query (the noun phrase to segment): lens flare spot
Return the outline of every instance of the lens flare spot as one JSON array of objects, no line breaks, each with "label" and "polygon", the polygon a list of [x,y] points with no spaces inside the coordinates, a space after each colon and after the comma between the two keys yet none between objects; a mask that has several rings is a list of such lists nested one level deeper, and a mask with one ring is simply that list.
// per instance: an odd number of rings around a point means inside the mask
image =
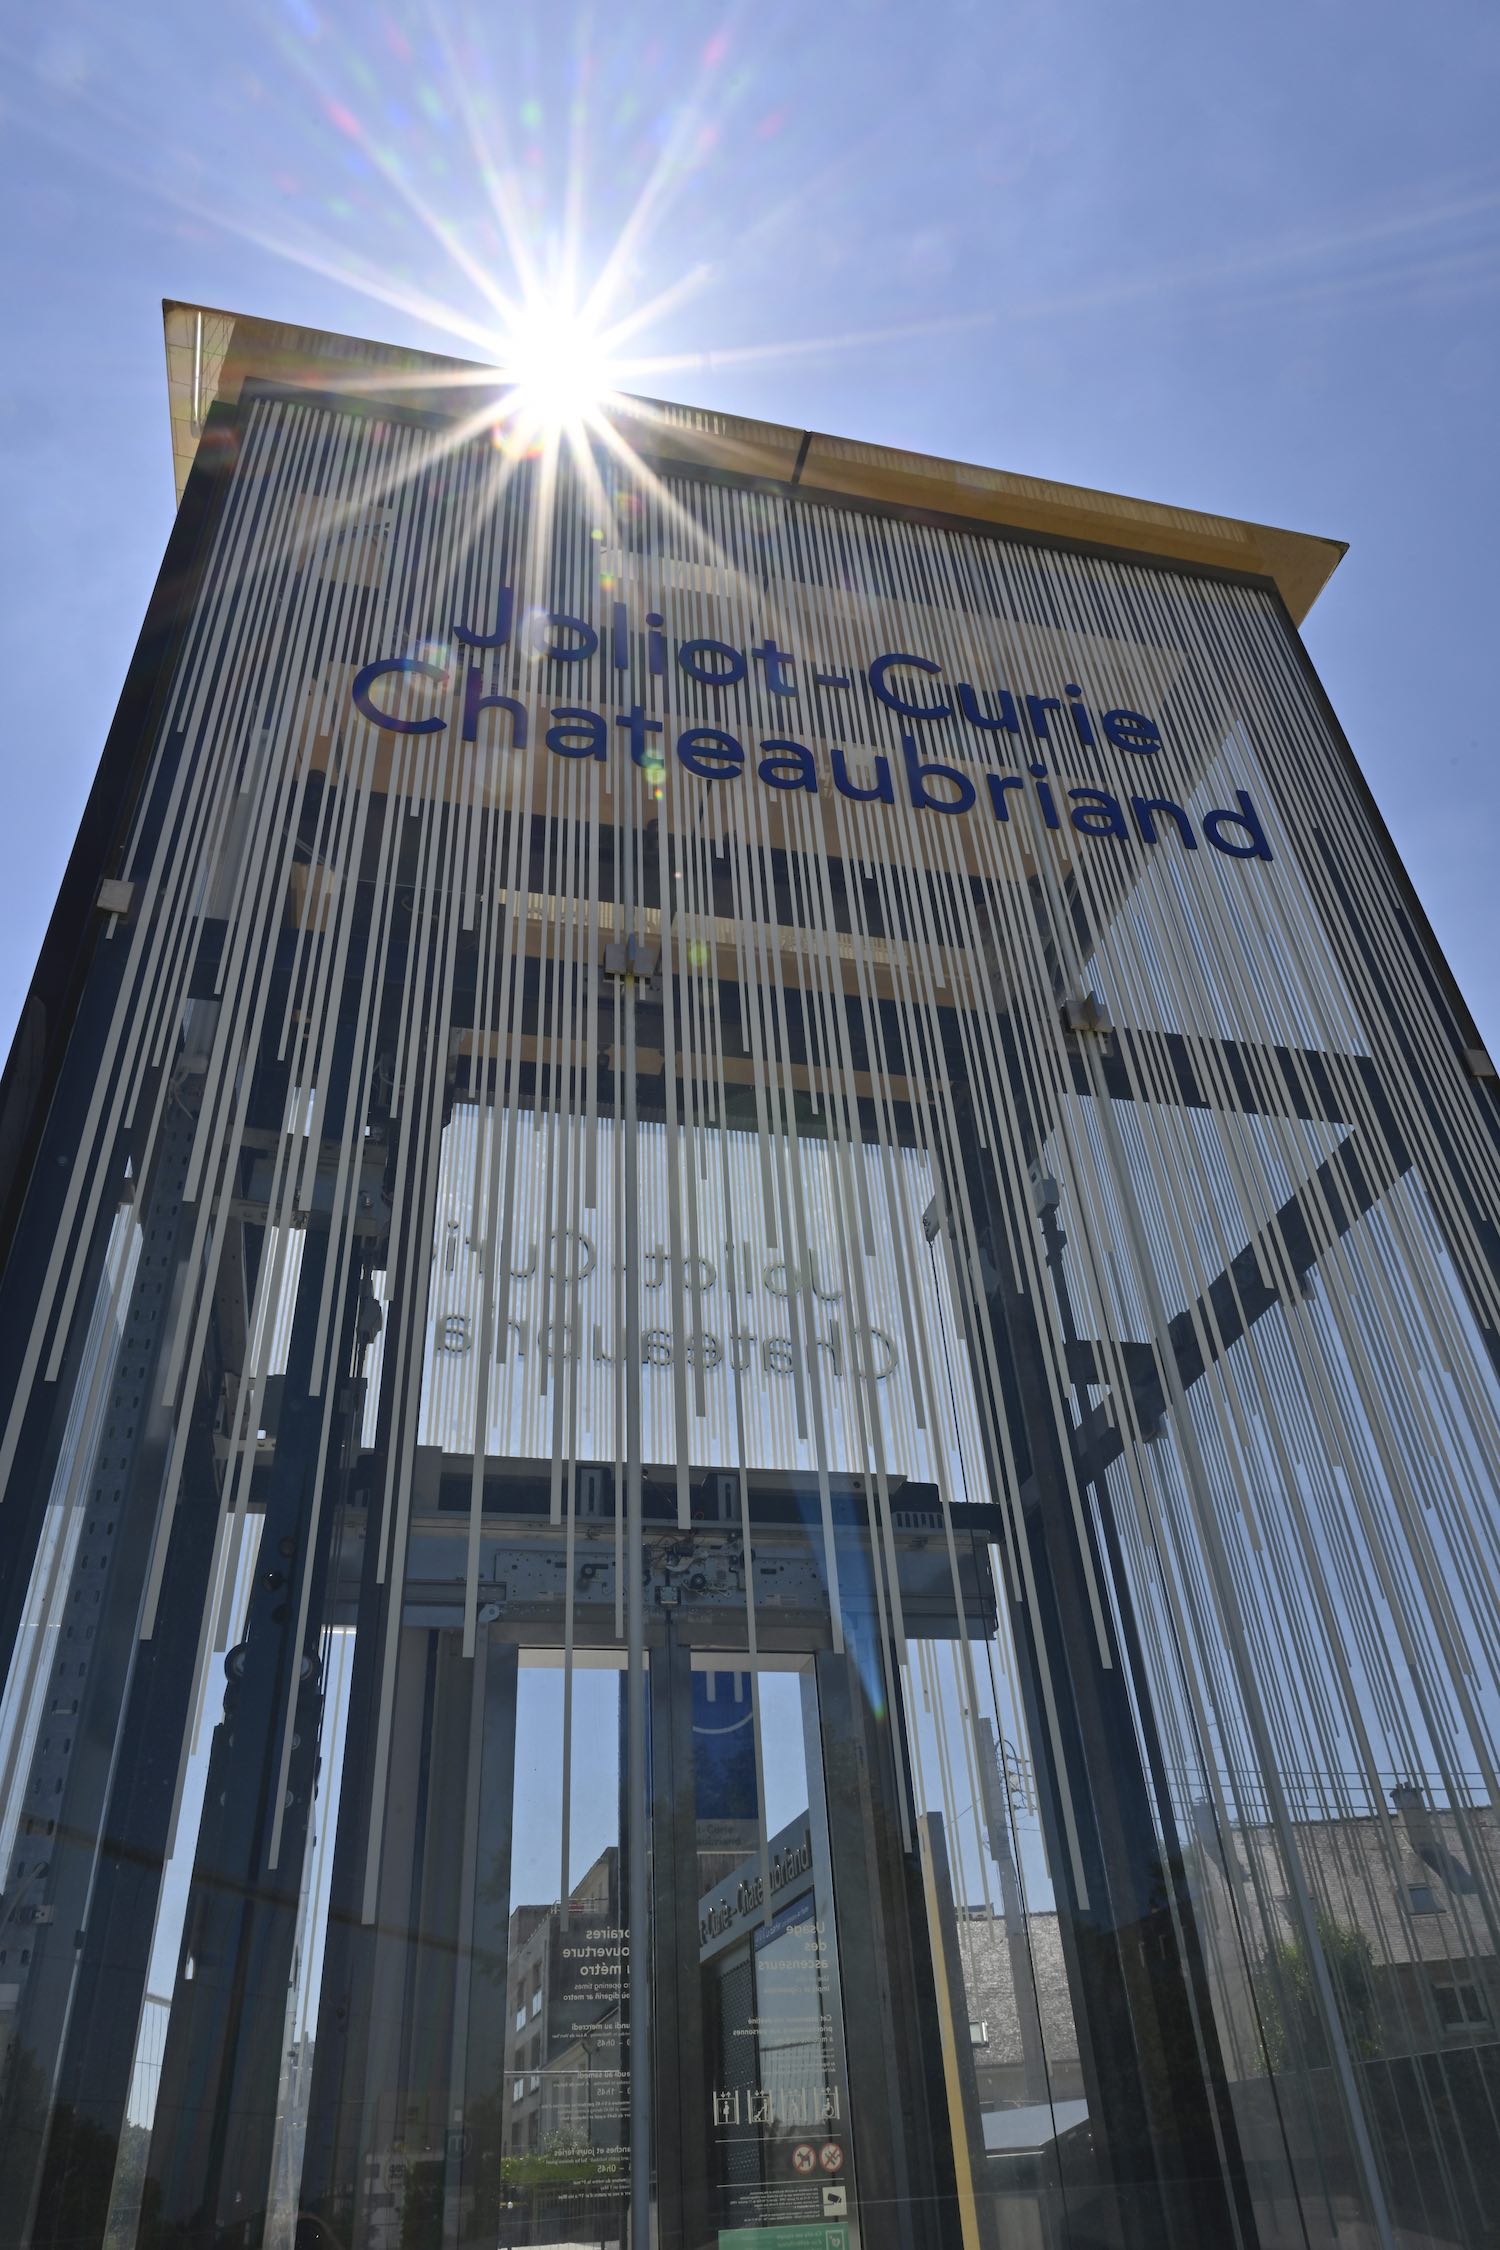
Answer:
[{"label": "lens flare spot", "polygon": [[517,428],[550,433],[589,422],[613,388],[606,352],[595,329],[566,303],[542,299],[523,309],[505,342],[504,372],[513,388],[503,411]]}]

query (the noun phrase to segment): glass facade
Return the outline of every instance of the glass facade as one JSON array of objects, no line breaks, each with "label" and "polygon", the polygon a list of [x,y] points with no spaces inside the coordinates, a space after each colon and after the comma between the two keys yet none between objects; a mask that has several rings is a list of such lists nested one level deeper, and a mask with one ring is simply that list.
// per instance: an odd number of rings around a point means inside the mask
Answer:
[{"label": "glass facade", "polygon": [[380,2250],[1092,2250],[1101,2245],[1469,2246],[1500,2241],[1500,1560],[1496,1089],[1271,582],[1248,575],[966,522],[821,490],[658,458],[606,427],[586,453],[514,459],[477,419],[250,381],[214,409],[4,1094],[12,1193],[0,1344],[0,2235],[25,2245]]}]

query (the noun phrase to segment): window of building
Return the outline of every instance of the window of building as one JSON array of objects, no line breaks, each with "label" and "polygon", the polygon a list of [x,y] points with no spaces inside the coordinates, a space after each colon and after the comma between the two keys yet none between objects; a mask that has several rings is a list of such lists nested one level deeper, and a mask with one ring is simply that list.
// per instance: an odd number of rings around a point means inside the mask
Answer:
[{"label": "window of building", "polygon": [[1410,1909],[1415,1914],[1435,1914],[1444,1910],[1433,1886],[1427,1883],[1413,1883],[1408,1886]]},{"label": "window of building", "polygon": [[1485,1996],[1478,1983],[1467,1980],[1435,1982],[1433,1992],[1439,2022],[1446,2029],[1460,2029],[1489,2023],[1490,2018]]}]

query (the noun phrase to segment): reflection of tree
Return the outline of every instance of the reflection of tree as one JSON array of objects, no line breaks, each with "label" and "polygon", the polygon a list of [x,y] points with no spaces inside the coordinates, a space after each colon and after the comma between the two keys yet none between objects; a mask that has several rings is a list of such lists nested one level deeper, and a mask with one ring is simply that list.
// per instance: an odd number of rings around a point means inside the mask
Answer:
[{"label": "reflection of tree", "polygon": [[612,2154],[597,2156],[562,2131],[550,2135],[539,2149],[505,2157],[499,2166],[504,2185],[513,2197],[530,2199],[534,2206],[541,2203],[549,2193],[561,2187],[618,2179],[618,2159]]},{"label": "reflection of tree", "polygon": [[597,2212],[602,2200],[625,2196],[620,2151],[596,2153],[561,2130],[548,2136],[536,2150],[507,2155],[500,2160],[500,2241],[504,2250],[518,2239],[523,2243],[535,2237],[544,2241],[561,2232],[567,2239],[590,2239],[598,2231],[579,2212],[580,2201],[591,2203]]},{"label": "reflection of tree", "polygon": [[137,2240],[136,2216],[140,2214],[142,2225],[149,2229],[160,2190],[147,2191],[146,2173],[151,2137],[148,2127],[126,2123],[121,2135],[118,2162],[114,2179],[114,2208],[102,2242],[102,2250],[133,2250]]},{"label": "reflection of tree", "polygon": [[[1313,1957],[1301,1935],[1281,1940],[1270,1948],[1254,1978],[1269,2061],[1274,2070],[1325,2066],[1330,2062],[1327,2029],[1319,2002]],[[1316,1918],[1316,1939],[1323,1955],[1349,2053],[1356,2060],[1367,2060],[1378,2053],[1378,2006],[1372,1974],[1374,1959],[1372,1944],[1362,1931],[1321,1913]]]},{"label": "reflection of tree", "polygon": [[[66,2243],[99,2243],[102,2250],[134,2250],[139,2220],[140,2241],[154,2240],[161,2191],[145,2179],[151,2139],[149,2129],[126,2122],[119,2137],[64,2101],[50,2106],[48,2084],[33,2055],[17,2043],[9,2057],[0,2104],[6,2155],[23,2157],[47,2140],[37,2208],[37,2234]],[[105,2224],[113,2192],[115,2212],[111,2223]]]},{"label": "reflection of tree", "polygon": [[405,2177],[405,2191],[402,2209],[401,2250],[437,2250],[442,2241],[444,2190],[444,2161],[440,2158],[408,2160]]}]

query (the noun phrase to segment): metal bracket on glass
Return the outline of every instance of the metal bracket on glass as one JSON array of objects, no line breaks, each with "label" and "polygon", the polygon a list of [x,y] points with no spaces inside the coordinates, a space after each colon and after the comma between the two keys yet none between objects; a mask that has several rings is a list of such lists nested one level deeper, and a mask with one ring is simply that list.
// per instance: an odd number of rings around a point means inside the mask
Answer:
[{"label": "metal bracket on glass", "polygon": [[1057,1210],[1061,1200],[1060,1184],[1055,1176],[1045,1171],[1037,1163],[1028,1168],[1034,1207],[1039,1218]]},{"label": "metal bracket on glass", "polygon": [[659,946],[633,935],[624,941],[611,941],[604,947],[603,966],[606,974],[635,981],[646,981],[656,974],[660,956]]},{"label": "metal bracket on glass", "polygon": [[1095,994],[1087,993],[1080,996],[1071,997],[1063,1003],[1062,1016],[1064,1028],[1070,1032],[1103,1037],[1111,1034],[1113,1028],[1103,1003]]},{"label": "metal bracket on glass", "polygon": [[135,883],[119,878],[105,878],[100,883],[96,899],[96,907],[101,913],[128,917],[134,905],[136,888]]}]

